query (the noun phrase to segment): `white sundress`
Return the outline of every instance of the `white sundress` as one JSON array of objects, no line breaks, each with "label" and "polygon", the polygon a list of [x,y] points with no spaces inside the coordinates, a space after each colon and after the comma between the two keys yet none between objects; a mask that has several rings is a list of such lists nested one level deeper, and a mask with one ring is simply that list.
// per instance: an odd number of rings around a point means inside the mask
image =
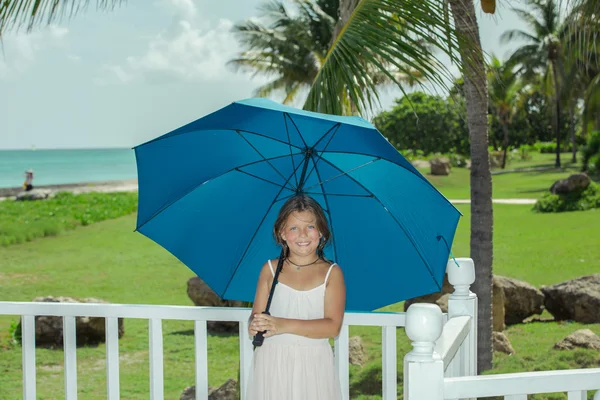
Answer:
[{"label": "white sundress", "polygon": [[[328,339],[314,339],[292,334],[280,334],[265,339],[263,345],[255,348],[248,386],[247,399],[252,400],[341,400],[341,390],[338,376],[334,364],[334,355]],[[324,299],[327,280],[335,263],[329,267],[324,283],[312,289],[303,291],[294,289],[280,282],[276,286],[271,303],[270,314],[276,317],[307,320],[324,318]],[[269,266],[274,276],[274,272],[270,259]]]}]

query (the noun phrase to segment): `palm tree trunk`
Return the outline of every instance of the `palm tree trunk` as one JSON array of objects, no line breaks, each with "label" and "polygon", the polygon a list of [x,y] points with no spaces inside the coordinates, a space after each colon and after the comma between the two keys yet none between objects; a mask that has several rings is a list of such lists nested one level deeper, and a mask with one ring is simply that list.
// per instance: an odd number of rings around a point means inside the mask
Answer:
[{"label": "palm tree trunk", "polygon": [[507,156],[507,150],[509,141],[508,140],[508,129],[507,122],[503,120],[502,125],[504,137],[503,144],[503,157],[501,169],[505,169]]},{"label": "palm tree trunk", "polygon": [[576,140],[575,119],[575,115],[574,102],[572,99],[569,103],[570,127],[570,134],[572,146],[572,158],[571,162],[573,163],[577,163],[577,145]]},{"label": "palm tree trunk", "polygon": [[478,361],[478,373],[492,368],[492,272],[493,250],[492,239],[493,227],[492,186],[488,146],[488,100],[485,67],[473,0],[449,0],[457,32],[471,42],[467,44],[461,41],[459,50],[465,71],[464,88],[466,98],[470,143],[471,169],[470,173],[471,195],[471,222],[470,253],[476,268],[476,279],[472,289],[479,298],[478,321]]},{"label": "palm tree trunk", "polygon": [[340,0],[339,7],[338,20],[334,29],[334,32],[332,36],[332,40],[331,45],[335,41],[339,34],[341,30],[346,23],[350,17],[356,6],[360,0]]},{"label": "palm tree trunk", "polygon": [[553,76],[555,93],[554,94],[555,105],[554,116],[553,120],[556,138],[556,155],[555,168],[561,168],[560,151],[560,102],[559,97],[560,95],[559,90],[558,73],[558,69],[556,64],[556,60],[552,60],[552,72]]}]

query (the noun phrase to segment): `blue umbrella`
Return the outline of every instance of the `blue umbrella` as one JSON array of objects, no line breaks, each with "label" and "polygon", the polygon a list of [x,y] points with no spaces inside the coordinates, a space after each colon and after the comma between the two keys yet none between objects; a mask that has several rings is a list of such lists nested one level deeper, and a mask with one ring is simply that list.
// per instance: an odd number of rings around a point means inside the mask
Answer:
[{"label": "blue umbrella", "polygon": [[277,258],[279,251],[272,235],[272,228],[280,208],[287,199],[299,193],[308,194],[322,205],[331,227],[332,239],[325,251],[325,256],[341,265],[346,281],[348,310],[372,310],[409,298],[440,291],[460,212],[423,177],[370,123],[358,117],[342,117],[303,111],[265,99],[249,99],[233,103],[215,112],[134,148],[138,171],[139,199],[136,230],[168,250],[202,279],[223,299],[253,301],[260,268],[268,258]]}]

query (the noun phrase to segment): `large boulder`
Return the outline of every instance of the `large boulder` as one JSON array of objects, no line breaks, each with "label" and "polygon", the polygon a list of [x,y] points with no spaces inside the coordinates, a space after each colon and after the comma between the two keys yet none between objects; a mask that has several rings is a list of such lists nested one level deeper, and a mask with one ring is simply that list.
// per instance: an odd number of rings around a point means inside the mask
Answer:
[{"label": "large boulder", "polygon": [[[222,300],[203,280],[198,277],[191,277],[187,283],[187,292],[188,296],[196,306],[221,307],[246,307],[247,303],[239,301]],[[231,333],[235,333],[239,332],[239,327],[237,322],[230,322],[208,321],[207,326],[208,332],[212,334]]]},{"label": "large boulder", "polygon": [[[406,300],[403,305],[405,313],[410,305],[416,303],[424,303],[437,304],[443,313],[448,312],[448,301],[450,296],[454,291],[454,287],[450,284],[446,274],[441,291],[426,295]],[[492,303],[493,323],[493,330],[500,332],[504,330],[504,323],[505,313],[504,306],[505,298],[503,289],[498,281],[496,275],[493,278],[493,296]]]},{"label": "large boulder", "polygon": [[510,278],[500,276],[496,276],[498,285],[502,288],[505,297],[504,301],[505,323],[509,325],[520,323],[530,316],[542,313],[544,308],[544,296],[542,292],[530,284],[526,282]]},{"label": "large boulder", "polygon": [[445,157],[435,157],[430,160],[431,175],[439,175],[446,176],[450,174],[451,170],[451,163],[449,159]]},{"label": "large boulder", "polygon": [[582,329],[574,332],[569,335],[562,340],[556,343],[554,346],[555,349],[564,350],[570,350],[576,348],[583,348],[595,350],[600,350],[600,337],[590,330],[588,329]]},{"label": "large boulder", "polygon": [[551,193],[564,195],[575,192],[580,192],[584,190],[589,186],[591,181],[588,175],[584,173],[578,173],[570,176],[566,179],[558,180],[551,186],[550,191]]},{"label": "large boulder", "polygon": [[571,320],[583,323],[600,323],[600,274],[594,274],[559,283],[551,286],[543,286],[541,290],[545,296],[545,308],[554,316],[555,320]]},{"label": "large boulder", "polygon": [[[35,338],[37,347],[63,348],[63,318],[56,316],[36,316],[35,321]],[[105,329],[105,318],[93,317],[76,317],[76,340],[77,346],[94,345],[105,342],[106,338]],[[68,303],[96,303],[109,304],[106,301],[95,298],[78,299],[70,297],[56,297],[49,296],[45,297],[37,297],[32,301],[37,302]],[[122,318],[118,318],[118,337],[121,338],[124,333],[124,323]],[[21,328],[19,323],[18,329]]]}]

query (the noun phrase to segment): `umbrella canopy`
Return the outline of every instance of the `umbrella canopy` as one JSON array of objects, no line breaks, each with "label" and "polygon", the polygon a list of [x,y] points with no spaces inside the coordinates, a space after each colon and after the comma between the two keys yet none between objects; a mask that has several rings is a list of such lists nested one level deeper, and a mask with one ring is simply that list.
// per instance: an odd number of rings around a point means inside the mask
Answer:
[{"label": "umbrella canopy", "polygon": [[265,99],[250,99],[237,102],[148,142],[135,147],[139,190],[137,230],[169,251],[201,278],[223,299],[253,301],[259,272],[266,260],[280,255],[272,234],[273,226],[280,208],[287,199],[299,193],[310,195],[322,205],[331,228],[332,239],[325,250],[326,257],[340,264],[346,281],[348,310],[372,310],[409,298],[441,290],[448,257],[461,213],[423,177],[370,123],[359,117],[342,117],[303,111]]}]

